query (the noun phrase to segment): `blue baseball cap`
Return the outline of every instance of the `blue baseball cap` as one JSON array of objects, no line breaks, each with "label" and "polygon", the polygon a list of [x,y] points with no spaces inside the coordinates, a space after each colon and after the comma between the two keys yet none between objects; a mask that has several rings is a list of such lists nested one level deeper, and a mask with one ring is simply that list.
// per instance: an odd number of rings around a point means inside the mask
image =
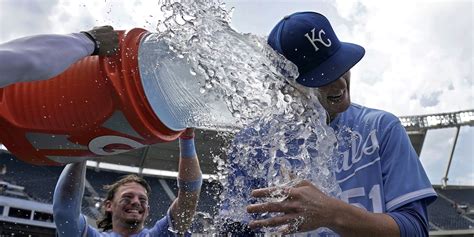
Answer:
[{"label": "blue baseball cap", "polygon": [[301,84],[308,87],[319,87],[327,85],[339,78],[361,60],[365,53],[364,48],[358,45],[339,41],[328,20],[325,16],[315,12],[298,12],[285,17],[272,30],[268,38],[268,44],[275,50],[284,56],[298,67],[299,75],[296,81]]}]

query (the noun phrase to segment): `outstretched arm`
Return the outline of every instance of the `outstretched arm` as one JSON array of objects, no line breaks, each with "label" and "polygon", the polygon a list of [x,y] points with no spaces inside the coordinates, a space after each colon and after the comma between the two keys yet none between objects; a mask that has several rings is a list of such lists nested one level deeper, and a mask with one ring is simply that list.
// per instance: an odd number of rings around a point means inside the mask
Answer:
[{"label": "outstretched arm", "polygon": [[[246,210],[252,213],[263,213],[267,212],[280,213],[285,213],[282,215],[261,220],[252,221],[249,226],[252,228],[271,227],[275,227],[280,226],[280,231],[285,234],[315,230],[320,227],[327,227],[334,231],[342,236],[400,236],[398,225],[393,218],[386,214],[380,213],[372,213],[346,203],[340,200],[327,196],[308,181],[304,180],[294,187],[288,187],[283,190],[289,195],[285,200],[278,202],[271,202],[249,205]],[[256,189],[252,192],[252,196],[259,198],[271,197],[275,192],[275,188]]]},{"label": "outstretched arm", "polygon": [[85,229],[86,223],[84,217],[80,214],[82,199],[84,193],[86,168],[86,161],[77,163],[69,164],[68,163],[62,172],[55,188],[53,200],[53,214],[59,236],[82,236],[82,234]]},{"label": "outstretched arm", "polygon": [[111,26],[102,26],[83,33],[75,33],[64,35],[47,34],[21,38],[0,44],[0,89],[14,83],[49,79],[61,73],[74,63],[83,58],[92,54],[103,55],[109,55],[116,52],[118,45],[118,36]]},{"label": "outstretched arm", "polygon": [[191,225],[197,206],[202,182],[202,176],[197,155],[195,150],[194,141],[194,129],[188,128],[179,139],[180,145],[180,157],[179,164],[178,185],[179,189],[177,198],[170,207],[170,212],[173,222],[174,229],[179,233],[185,233]]}]

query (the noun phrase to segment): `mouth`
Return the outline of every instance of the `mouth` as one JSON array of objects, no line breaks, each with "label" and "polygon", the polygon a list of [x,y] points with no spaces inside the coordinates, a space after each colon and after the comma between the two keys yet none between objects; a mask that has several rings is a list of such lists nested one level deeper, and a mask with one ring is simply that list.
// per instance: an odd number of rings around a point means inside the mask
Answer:
[{"label": "mouth", "polygon": [[141,214],[144,212],[137,209],[128,209],[124,211],[127,213],[132,214]]},{"label": "mouth", "polygon": [[332,103],[336,103],[340,102],[342,98],[345,93],[345,90],[341,90],[336,94],[328,95],[326,99]]}]

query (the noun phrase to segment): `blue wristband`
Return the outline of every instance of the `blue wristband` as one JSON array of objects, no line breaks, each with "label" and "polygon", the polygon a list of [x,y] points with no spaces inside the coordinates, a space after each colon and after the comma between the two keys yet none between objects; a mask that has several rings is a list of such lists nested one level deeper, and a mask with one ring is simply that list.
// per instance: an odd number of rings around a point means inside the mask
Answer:
[{"label": "blue wristband", "polygon": [[177,183],[179,190],[185,191],[188,192],[194,192],[200,189],[202,184],[202,176],[200,176],[199,179],[192,181],[185,181],[179,178],[177,178]]},{"label": "blue wristband", "polygon": [[194,138],[190,138],[192,139],[179,139],[180,149],[180,157],[185,159],[196,158],[197,156],[196,150],[195,149]]}]

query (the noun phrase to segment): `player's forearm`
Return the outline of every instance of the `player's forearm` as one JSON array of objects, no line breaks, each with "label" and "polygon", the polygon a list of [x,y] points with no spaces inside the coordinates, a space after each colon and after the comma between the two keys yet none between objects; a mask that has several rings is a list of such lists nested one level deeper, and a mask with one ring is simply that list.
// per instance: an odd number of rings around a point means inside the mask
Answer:
[{"label": "player's forearm", "polygon": [[396,236],[400,236],[398,224],[390,216],[382,213],[372,213],[338,200],[337,201],[334,206],[334,210],[327,226],[334,231],[342,236]]},{"label": "player's forearm", "polygon": [[199,198],[199,190],[192,192],[188,192],[180,190],[178,191],[178,195],[177,199],[173,203],[171,209],[171,214],[174,221],[173,225],[175,230],[179,232],[179,233],[183,233],[187,231],[191,225],[193,218],[195,214]]},{"label": "player's forearm", "polygon": [[194,138],[188,138],[186,139],[180,139],[180,159],[179,164],[178,185],[179,187],[178,196],[172,206],[171,213],[175,222],[175,229],[180,232],[186,232],[190,225],[191,225],[192,219],[195,213],[199,198],[200,190],[202,182],[202,175],[194,144]]}]

